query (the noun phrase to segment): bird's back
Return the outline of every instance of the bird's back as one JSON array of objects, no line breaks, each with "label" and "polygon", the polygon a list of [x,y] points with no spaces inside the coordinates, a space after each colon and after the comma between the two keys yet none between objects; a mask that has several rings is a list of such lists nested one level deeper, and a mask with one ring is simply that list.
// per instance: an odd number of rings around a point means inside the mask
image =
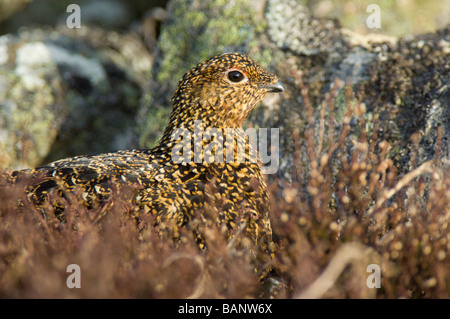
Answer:
[{"label": "bird's back", "polygon": [[[32,169],[13,172],[13,178],[18,179],[31,176],[37,178],[37,182],[28,187],[27,192],[30,199],[38,206],[43,206],[45,202],[51,194],[62,196],[68,192],[78,192],[82,198],[85,204],[89,207],[108,198],[111,193],[111,188],[114,183],[118,183],[132,185],[142,185],[144,176],[148,176],[154,170],[155,166],[150,164],[148,160],[148,151],[144,150],[130,150],[96,155],[78,156],[60,160]],[[59,205],[56,209],[61,210],[64,208]]]}]

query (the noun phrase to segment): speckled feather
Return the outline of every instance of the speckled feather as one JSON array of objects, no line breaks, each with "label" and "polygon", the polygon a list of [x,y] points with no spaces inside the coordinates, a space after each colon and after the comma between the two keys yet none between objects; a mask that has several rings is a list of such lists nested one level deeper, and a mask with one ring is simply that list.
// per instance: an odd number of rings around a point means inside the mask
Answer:
[{"label": "speckled feather", "polygon": [[[88,207],[101,202],[111,193],[111,183],[118,181],[127,184],[139,186],[136,202],[139,208],[154,215],[159,228],[176,235],[179,228],[189,222],[199,210],[213,208],[219,213],[217,222],[226,224],[230,233],[237,228],[237,222],[245,226],[247,235],[265,251],[269,252],[272,239],[268,208],[268,197],[259,162],[250,161],[250,156],[255,153],[242,129],[242,125],[250,112],[263,98],[268,92],[280,92],[285,89],[275,76],[267,72],[258,64],[246,56],[239,54],[222,54],[199,64],[183,76],[172,100],[173,107],[169,122],[157,146],[149,150],[129,150],[92,156],[79,156],[61,160],[27,171],[33,174],[44,174],[44,180],[28,188],[29,198],[43,209],[48,193],[55,192],[61,194],[76,189],[81,190],[82,198]],[[221,149],[214,149],[201,161],[195,160],[193,152],[181,162],[173,161],[174,147],[188,143],[195,150],[205,151],[207,145],[214,141],[222,143],[228,138],[235,143],[233,148],[223,146],[223,154],[218,153]],[[202,135],[208,128],[215,128],[217,134],[194,145],[196,128],[200,122],[195,121],[201,121]],[[227,162],[227,155],[233,150],[236,158],[237,149],[245,144],[245,161]],[[177,135],[177,128],[193,134],[191,140],[185,140],[183,135]],[[242,76],[242,80],[235,82],[230,79],[230,71],[238,77]],[[224,161],[211,162],[211,158],[222,154]],[[210,193],[206,190],[208,182],[214,184],[214,192]],[[63,213],[64,206],[57,209]]]}]

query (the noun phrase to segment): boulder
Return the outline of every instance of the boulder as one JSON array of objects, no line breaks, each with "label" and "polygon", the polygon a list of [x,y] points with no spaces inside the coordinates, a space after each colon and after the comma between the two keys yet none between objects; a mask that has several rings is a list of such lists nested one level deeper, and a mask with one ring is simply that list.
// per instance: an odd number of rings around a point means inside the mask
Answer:
[{"label": "boulder", "polygon": [[57,30],[35,30],[23,30],[16,34],[9,34],[0,36],[0,166],[17,169],[31,167],[64,157],[88,153],[97,153],[115,150],[135,145],[133,131],[137,109],[143,88],[130,76],[131,71],[119,66],[106,54],[80,38],[65,35]]}]

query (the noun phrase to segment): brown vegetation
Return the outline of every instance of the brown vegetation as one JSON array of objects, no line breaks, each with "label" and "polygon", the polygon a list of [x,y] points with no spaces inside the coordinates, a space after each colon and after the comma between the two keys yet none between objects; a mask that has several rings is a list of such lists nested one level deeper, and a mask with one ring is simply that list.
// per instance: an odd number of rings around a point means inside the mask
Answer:
[{"label": "brown vegetation", "polygon": [[[408,174],[399,175],[391,159],[387,158],[389,144],[377,138],[377,119],[372,126],[367,123],[364,106],[353,101],[350,87],[346,91],[345,114],[340,124],[334,119],[334,112],[337,90],[332,90],[316,111],[309,102],[306,88],[299,82],[305,102],[309,124],[305,132],[297,132],[294,138],[297,143],[291,181],[271,180],[272,223],[277,249],[269,276],[261,282],[255,274],[252,253],[234,248],[233,242],[226,242],[221,230],[212,223],[207,227],[196,219],[187,226],[179,243],[156,236],[151,216],[136,211],[133,202],[120,200],[135,190],[125,187],[116,189],[113,196],[104,206],[89,210],[73,194],[69,199],[64,224],[50,213],[45,216],[27,201],[24,190],[27,181],[11,185],[7,183],[8,174],[5,170],[0,182],[0,298],[242,298],[274,297],[278,298],[448,298],[450,294],[450,231],[450,171],[441,168],[438,149],[435,160],[418,165],[413,155]],[[81,268],[81,289],[66,287],[69,264],[78,264]],[[381,288],[367,288],[366,281],[370,273],[366,269],[372,263],[381,267]],[[206,240],[208,248],[205,252],[198,249],[190,230],[197,227]]]}]

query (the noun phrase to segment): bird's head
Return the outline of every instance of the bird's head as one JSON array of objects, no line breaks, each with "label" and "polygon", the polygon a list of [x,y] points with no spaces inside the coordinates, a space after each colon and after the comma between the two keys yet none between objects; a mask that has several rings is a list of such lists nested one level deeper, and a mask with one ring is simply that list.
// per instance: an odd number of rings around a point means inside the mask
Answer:
[{"label": "bird's head", "polygon": [[241,127],[249,114],[258,103],[269,93],[279,93],[285,90],[283,85],[276,76],[266,71],[257,63],[248,57],[238,53],[226,53],[214,57],[199,64],[186,73],[180,81],[173,99],[172,125],[188,127],[196,120],[205,121],[207,126],[222,128],[234,128]]}]

